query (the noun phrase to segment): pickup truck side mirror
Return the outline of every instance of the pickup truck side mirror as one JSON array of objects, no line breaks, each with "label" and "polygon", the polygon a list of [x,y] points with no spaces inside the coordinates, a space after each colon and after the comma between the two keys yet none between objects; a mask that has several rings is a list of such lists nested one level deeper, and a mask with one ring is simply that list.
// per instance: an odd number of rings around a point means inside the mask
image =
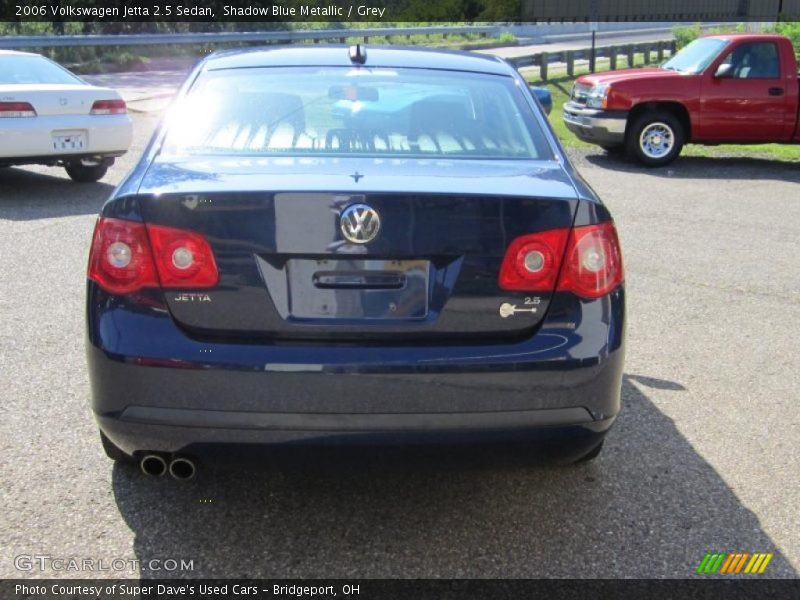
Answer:
[{"label": "pickup truck side mirror", "polygon": [[729,63],[720,64],[715,73],[714,78],[729,78],[733,77],[733,65]]}]

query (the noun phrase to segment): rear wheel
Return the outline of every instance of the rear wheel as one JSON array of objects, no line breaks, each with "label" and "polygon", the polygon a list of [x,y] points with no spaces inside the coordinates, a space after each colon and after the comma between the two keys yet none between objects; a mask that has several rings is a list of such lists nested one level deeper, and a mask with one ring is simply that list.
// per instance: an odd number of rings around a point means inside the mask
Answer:
[{"label": "rear wheel", "polygon": [[81,161],[72,162],[65,165],[65,170],[72,180],[81,183],[93,183],[98,181],[106,174],[109,167],[113,162],[109,162],[105,161],[99,162],[81,160]]},{"label": "rear wheel", "polygon": [[102,446],[108,458],[116,462],[133,462],[133,458],[131,457],[119,448],[112,442],[106,436],[101,430],[100,435]]},{"label": "rear wheel", "polygon": [[670,113],[662,111],[652,111],[643,114],[634,121],[627,134],[626,145],[630,154],[634,156],[643,164],[650,167],[658,167],[667,165],[676,159],[680,153],[685,142],[685,133],[684,128],[680,120]]}]

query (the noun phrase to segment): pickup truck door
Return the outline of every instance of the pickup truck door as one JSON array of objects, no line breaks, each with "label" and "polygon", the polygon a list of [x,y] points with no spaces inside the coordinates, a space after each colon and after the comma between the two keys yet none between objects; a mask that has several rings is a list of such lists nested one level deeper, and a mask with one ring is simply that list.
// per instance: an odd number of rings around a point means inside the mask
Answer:
[{"label": "pickup truck door", "polygon": [[694,138],[698,141],[770,142],[790,140],[795,117],[792,103],[789,99],[790,94],[782,75],[782,67],[777,44],[772,41],[757,41],[730,45],[726,54],[711,65],[705,74],[701,90],[701,113],[697,133]]}]

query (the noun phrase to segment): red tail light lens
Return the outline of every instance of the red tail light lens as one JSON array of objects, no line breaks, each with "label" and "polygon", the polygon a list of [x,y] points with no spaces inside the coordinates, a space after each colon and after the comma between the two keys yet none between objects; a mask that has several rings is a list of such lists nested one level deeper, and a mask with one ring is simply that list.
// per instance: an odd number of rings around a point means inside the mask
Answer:
[{"label": "red tail light lens", "polygon": [[157,287],[158,283],[145,227],[142,223],[109,218],[99,218],[96,225],[89,261],[88,277],[110,293],[122,295],[130,293],[144,287]]},{"label": "red tail light lens", "polygon": [[573,228],[555,229],[519,237],[512,241],[502,263],[498,280],[499,285],[503,290],[534,292],[570,291],[584,298],[597,298],[609,293],[623,281],[623,269],[620,247],[615,228],[612,222]]},{"label": "red tail light lens", "polygon": [[11,118],[36,117],[37,113],[31,104],[26,102],[0,102],[0,118]]},{"label": "red tail light lens", "polygon": [[218,272],[211,247],[205,239],[197,233],[154,225],[146,226],[142,223],[110,218],[99,218],[96,226],[89,260],[88,277],[110,293],[121,295],[131,293],[145,287],[159,287],[188,289],[214,287],[218,281]]},{"label": "red tail light lens", "polygon": [[193,232],[148,224],[147,229],[155,258],[159,278],[163,287],[194,288],[205,288],[214,287],[218,282],[218,272],[212,249],[203,236]]},{"label": "red tail light lens", "polygon": [[113,99],[111,100],[98,100],[93,103],[90,113],[92,115],[106,115],[127,114],[127,107],[125,101],[121,99]]},{"label": "red tail light lens", "polygon": [[612,222],[607,222],[599,224],[574,228],[571,233],[562,274],[558,286],[558,290],[571,291],[580,297],[591,298],[601,297],[616,288],[624,279],[623,265],[620,247],[616,230]]},{"label": "red tail light lens", "polygon": [[498,281],[501,288],[510,291],[532,291],[551,292],[555,287],[565,247],[571,230],[569,228],[551,230],[523,236],[513,240],[506,253],[501,267]]}]

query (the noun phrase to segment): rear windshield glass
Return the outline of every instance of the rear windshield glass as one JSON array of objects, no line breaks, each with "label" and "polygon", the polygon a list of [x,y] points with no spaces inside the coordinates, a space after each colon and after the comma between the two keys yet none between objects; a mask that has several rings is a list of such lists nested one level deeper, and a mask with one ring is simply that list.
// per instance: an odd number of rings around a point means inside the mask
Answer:
[{"label": "rear windshield glass", "polygon": [[211,71],[201,74],[185,98],[170,113],[162,154],[216,154],[423,157],[522,159],[552,158],[546,141],[523,94],[512,77],[419,69],[315,68],[258,68]]},{"label": "rear windshield glass", "polygon": [[0,85],[7,84],[81,84],[81,80],[74,76],[66,70],[46,58],[38,56],[14,55],[0,56]]}]

